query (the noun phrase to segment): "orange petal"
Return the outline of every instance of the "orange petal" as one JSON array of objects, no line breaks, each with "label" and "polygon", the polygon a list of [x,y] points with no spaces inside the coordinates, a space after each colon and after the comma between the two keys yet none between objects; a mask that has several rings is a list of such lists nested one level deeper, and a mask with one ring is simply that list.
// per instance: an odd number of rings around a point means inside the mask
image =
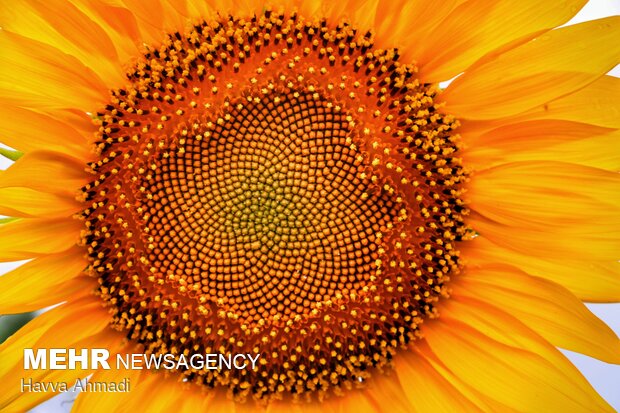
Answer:
[{"label": "orange petal", "polygon": [[567,290],[559,285],[544,279],[531,276],[505,265],[486,265],[482,267],[468,267],[467,271],[454,283],[452,297],[471,297],[503,309],[514,316],[553,345],[594,357],[606,362],[620,364],[620,340],[608,326],[589,311],[581,301]]},{"label": "orange petal", "polygon": [[78,292],[84,293],[95,289],[95,279],[85,276],[80,276],[87,265],[87,261],[84,257],[84,250],[76,247],[59,254],[48,255],[37,258],[0,277],[0,314],[14,314],[41,309],[66,300]]},{"label": "orange petal", "polygon": [[586,4],[585,0],[575,0],[564,2],[560,5],[554,2],[544,2],[533,0],[524,0],[516,4],[510,0],[475,0],[466,2],[455,10],[419,43],[424,47],[419,52],[420,75],[425,81],[434,82],[451,79],[463,71],[481,57],[503,46],[514,47],[542,33],[567,22]]},{"label": "orange petal", "polygon": [[83,228],[83,223],[77,220],[69,218],[62,218],[58,219],[23,219],[5,224],[0,226],[0,262],[14,261],[32,258],[38,256],[66,251],[75,245],[80,240],[80,232]]},{"label": "orange petal", "polygon": [[462,119],[491,119],[518,114],[573,92],[593,82],[613,68],[620,60],[620,42],[615,41],[620,37],[620,15],[570,26],[551,31],[524,45],[483,61],[467,70],[463,75],[454,80],[441,96],[447,102],[446,111]]}]

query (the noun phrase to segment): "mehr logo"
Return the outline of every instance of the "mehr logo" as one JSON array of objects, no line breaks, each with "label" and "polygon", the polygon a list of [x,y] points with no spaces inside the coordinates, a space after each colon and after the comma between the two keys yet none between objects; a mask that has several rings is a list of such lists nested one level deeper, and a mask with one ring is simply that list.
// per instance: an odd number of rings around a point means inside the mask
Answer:
[{"label": "mehr logo", "polygon": [[81,349],[79,350],[71,348],[67,349],[55,348],[49,349],[24,349],[24,369],[27,370],[33,369],[68,370],[76,369],[77,363],[80,363],[80,368],[85,369],[102,369],[109,370],[110,368],[108,361],[109,355],[109,351],[105,349]]}]

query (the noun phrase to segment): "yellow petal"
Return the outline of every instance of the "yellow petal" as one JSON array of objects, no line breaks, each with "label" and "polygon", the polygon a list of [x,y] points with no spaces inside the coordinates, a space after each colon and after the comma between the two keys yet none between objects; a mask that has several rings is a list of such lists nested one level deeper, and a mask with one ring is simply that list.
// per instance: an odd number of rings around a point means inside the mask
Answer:
[{"label": "yellow petal", "polygon": [[[44,1],[34,0],[27,0],[10,5],[4,4],[0,5],[0,24],[4,31],[12,32],[41,43],[51,46],[62,54],[74,56],[85,66],[93,70],[110,86],[120,86],[124,81],[123,77],[124,73],[114,46],[106,31],[69,1],[57,0]],[[38,58],[36,53],[24,51],[34,59]]]},{"label": "yellow petal", "polygon": [[588,261],[592,263],[599,262],[607,262],[617,259],[618,251],[620,251],[620,241],[615,233],[604,234],[589,234],[583,233],[579,234],[560,231],[550,231],[544,232],[531,228],[527,229],[519,228],[517,221],[514,226],[504,226],[472,212],[469,221],[473,228],[482,236],[501,246],[515,251],[535,259]]},{"label": "yellow petal", "polygon": [[[114,332],[114,334],[109,334],[105,331],[73,343],[73,348],[104,348],[110,350],[110,358],[118,350],[122,337]],[[66,381],[74,383],[78,378],[81,379],[87,376],[93,372],[92,370],[51,370],[45,371],[44,375],[35,378],[33,381],[39,380],[53,383]],[[11,403],[9,411],[24,412],[33,408],[58,393],[52,392],[31,393],[26,397],[19,397]]]},{"label": "yellow petal", "polygon": [[430,83],[451,79],[463,71],[481,57],[503,46],[513,47],[568,21],[582,8],[586,1],[582,0],[567,1],[562,4],[532,0],[523,0],[516,4],[510,0],[476,0],[466,2],[456,9],[419,43],[423,45],[418,55],[421,77]]},{"label": "yellow petal", "polygon": [[454,80],[441,96],[447,102],[446,111],[462,119],[490,119],[514,115],[551,101],[588,85],[613,68],[620,60],[620,42],[615,41],[620,37],[620,15],[570,26],[551,31],[526,44],[479,63]]},{"label": "yellow petal", "polygon": [[0,262],[15,261],[32,258],[38,256],[66,251],[75,245],[80,240],[80,231],[84,228],[83,223],[75,219],[66,218],[58,219],[23,219],[0,226]]},{"label": "yellow petal", "polygon": [[[209,411],[226,413],[235,411],[233,402],[227,399],[225,392],[220,389],[204,389],[198,384],[181,382],[178,374],[166,374],[160,371],[143,371],[141,376],[127,401],[117,410],[110,410],[115,412],[138,411],[146,411],[156,413],[164,413],[176,410],[181,412],[204,411]],[[217,403],[214,399],[220,399]],[[82,410],[86,412],[90,410],[86,409]]]},{"label": "yellow petal", "polygon": [[205,411],[209,411],[227,413],[235,413],[235,403],[227,397],[224,391],[219,390],[215,392],[214,396],[205,399]]},{"label": "yellow petal", "polygon": [[0,56],[0,88],[3,98],[10,99],[35,107],[69,108],[84,111],[92,110],[102,105],[108,98],[108,88],[96,74],[77,59],[64,53],[52,46],[15,34],[4,28],[0,33],[0,48],[2,52]]},{"label": "yellow petal", "polygon": [[534,257],[520,253],[512,249],[502,247],[490,241],[483,236],[479,236],[472,240],[462,244],[461,251],[465,264],[483,265],[487,263],[504,263],[515,267],[531,275],[544,278],[561,285],[570,291],[583,301],[592,302],[620,302],[620,263],[615,261],[603,262],[593,262],[589,260],[579,261],[569,257],[554,259],[547,257]]},{"label": "yellow petal", "polygon": [[58,217],[68,217],[84,208],[73,197],[61,195],[51,194],[21,187],[10,187],[8,188],[0,188],[0,214],[15,217],[45,217],[49,218]]},{"label": "yellow petal", "polygon": [[[367,31],[373,29],[373,24],[380,7],[380,0],[345,0],[340,2],[319,2],[320,6],[318,10],[310,10],[306,15],[312,17],[323,17],[327,18],[331,21],[339,21],[346,19],[361,31]],[[300,6],[303,11],[306,8],[302,1]],[[393,2],[403,4],[405,2],[397,0]],[[286,11],[293,9],[289,6]],[[259,12],[259,9],[254,12]]]},{"label": "yellow petal", "polygon": [[120,4],[105,2],[98,0],[72,0],[71,2],[82,12],[86,15],[105,31],[114,45],[119,55],[119,62],[125,62],[139,55],[143,41],[134,14],[129,10]]},{"label": "yellow petal", "polygon": [[440,317],[424,326],[423,332],[432,352],[454,375],[462,377],[475,389],[509,408],[524,412],[536,412],[542,409],[547,412],[609,412],[614,411],[595,391],[576,368],[555,348],[541,338],[511,315],[476,300],[452,297],[442,306]]},{"label": "yellow petal", "polygon": [[620,78],[609,76],[603,76],[586,87],[572,93],[536,107],[518,116],[515,120],[542,119],[558,119],[589,123],[594,125],[616,129],[620,128]]},{"label": "yellow petal", "polygon": [[598,261],[612,261],[620,258],[620,177],[617,173],[578,165],[558,162],[516,162],[476,172],[469,184],[467,196],[473,213],[468,219],[474,229],[483,236],[502,246],[530,255],[544,258]]},{"label": "yellow petal", "polygon": [[340,407],[334,397],[331,397],[321,402],[307,403],[295,403],[288,400],[275,400],[270,402],[266,409],[266,413],[341,413]]},{"label": "yellow petal", "polygon": [[395,359],[395,369],[401,383],[408,389],[406,393],[410,403],[416,411],[421,413],[430,412],[482,412],[482,410],[457,389],[445,378],[425,359],[413,351],[405,351]]},{"label": "yellow petal", "polygon": [[[375,401],[367,396],[361,391],[349,391],[348,394],[336,398],[332,401],[334,408],[334,412],[342,413],[347,412],[361,412],[368,413],[380,410],[380,405]],[[404,413],[402,410],[396,408],[395,412]]]},{"label": "yellow petal", "polygon": [[494,412],[517,413],[518,411],[499,401],[492,398],[488,393],[485,388],[479,388],[470,384],[467,376],[460,376],[454,373],[432,350],[426,340],[419,340],[412,349],[420,356],[439,374],[457,390],[463,394],[484,412]]},{"label": "yellow petal", "polygon": [[[17,371],[14,378],[7,379],[13,382],[17,382],[17,392],[22,379],[27,380],[31,378],[35,381],[42,381],[54,383],[61,382],[75,383],[76,379],[81,379],[92,373],[91,369],[84,370],[79,368],[76,370],[45,370],[43,375],[32,377],[29,374],[24,375],[23,372]],[[59,393],[51,390],[47,392],[33,392],[25,395],[22,393],[12,395],[15,396],[5,410],[0,400],[0,411],[15,412],[26,412]],[[72,343],[72,348],[104,348],[110,350],[112,355],[121,341],[122,337],[101,333]]]},{"label": "yellow petal", "polygon": [[206,410],[205,407],[206,403],[215,395],[211,394],[214,393],[213,389],[204,389],[200,388],[200,385],[192,385],[195,387],[189,389],[184,393],[179,401],[179,410],[183,412],[196,412]]},{"label": "yellow petal", "polygon": [[[381,409],[381,406],[390,405],[390,410],[395,413],[408,413],[412,411],[416,405],[408,396],[409,383],[399,381],[399,377],[394,371],[388,371],[383,373],[377,371],[368,381],[365,386],[361,391],[365,396],[374,402],[378,409]],[[343,411],[360,411],[353,409],[343,409]],[[346,400],[348,394],[345,395],[343,400]]]},{"label": "yellow petal", "polygon": [[19,187],[25,187],[44,192],[59,194],[75,198],[78,194],[81,187],[88,182],[88,176],[83,162],[71,157],[60,153],[47,151],[33,151],[26,154],[0,174],[0,188]]},{"label": "yellow petal", "polygon": [[78,292],[84,293],[95,288],[96,284],[95,279],[84,275],[80,276],[87,265],[87,261],[84,257],[84,251],[80,248],[76,247],[58,254],[42,256],[31,261],[0,277],[0,314],[13,314],[36,310],[50,306],[66,300]]},{"label": "yellow petal", "polygon": [[620,140],[620,135],[618,131],[589,124],[551,119],[527,121],[507,124],[482,133],[461,133],[467,148],[463,152],[464,163],[469,167],[476,170],[483,169],[505,163],[525,161],[547,160],[568,162],[605,169],[620,170],[620,151],[618,147]]},{"label": "yellow petal", "polygon": [[121,3],[134,14],[143,41],[150,45],[160,45],[163,39],[162,34],[168,32],[183,31],[187,23],[186,19],[179,11],[186,9],[183,5],[186,1],[170,2],[157,0],[146,2],[138,0],[122,0]]},{"label": "yellow petal", "polygon": [[9,146],[18,149],[23,152],[28,152],[36,150],[47,150],[71,155],[79,159],[85,159],[89,154],[90,150],[86,136],[82,135],[71,125],[47,115],[18,107],[16,102],[3,101],[0,105],[0,117],[5,120],[0,124],[0,141]]},{"label": "yellow petal", "polygon": [[[377,32],[377,42],[380,42],[381,47],[398,47],[404,61],[419,61],[418,57],[424,47],[423,39],[452,12],[466,1],[461,0],[457,1],[453,0],[437,1],[412,1],[404,0],[394,1],[384,0],[379,3],[372,28]],[[356,9],[363,13],[365,8],[359,7]]]},{"label": "yellow petal", "polygon": [[[89,369],[84,369],[78,364],[75,370],[56,370],[52,371],[43,369],[29,370],[23,370],[24,348],[90,348],[94,347],[107,348],[112,352],[117,351],[113,346],[115,342],[120,343],[119,335],[107,328],[110,318],[106,310],[102,306],[102,302],[94,297],[89,296],[54,308],[37,317],[0,345],[0,379],[5,386],[4,391],[0,393],[0,409],[6,408],[10,411],[25,411],[38,402],[35,393],[21,393],[21,380],[46,381],[56,380],[74,382],[77,378],[86,376],[91,373]],[[47,393],[43,397],[51,397],[54,393]],[[109,341],[112,337],[116,341]]]},{"label": "yellow petal", "polygon": [[289,400],[271,402],[264,411],[259,405],[248,408],[240,404],[235,404],[235,413],[251,413],[255,412],[276,413],[337,413],[354,412],[367,413],[382,411],[382,407],[389,403],[393,412],[398,413],[410,413],[414,411],[412,407],[402,394],[399,399],[390,399],[387,394],[382,397],[379,395],[371,396],[368,389],[349,389],[341,395],[332,395],[320,402],[314,400],[312,403],[298,402],[293,402]]},{"label": "yellow petal", "polygon": [[36,12],[46,20],[49,26],[53,28],[77,49],[97,56],[113,62],[117,62],[117,58],[116,51],[106,32],[70,2],[59,0],[47,0],[43,2],[36,0],[25,0],[32,8]]},{"label": "yellow petal", "polygon": [[[142,371],[126,369],[120,370],[115,370],[115,364],[110,363],[111,370],[99,370],[94,372],[88,382],[93,383],[118,383],[128,379],[129,387],[127,392],[108,392],[104,393],[88,391],[83,391],[78,394],[74,404],[70,412],[104,412],[108,413],[121,412],[127,412],[127,404],[132,399],[138,397],[149,397],[148,393],[144,392],[138,393],[139,389],[145,385],[141,381]],[[184,412],[180,408],[179,412]]]},{"label": "yellow petal", "polygon": [[454,284],[452,298],[461,296],[475,298],[507,311],[553,345],[594,357],[606,362],[620,364],[620,341],[610,328],[587,309],[580,300],[563,287],[550,281],[528,275],[506,265],[486,265],[482,267],[470,267]]}]

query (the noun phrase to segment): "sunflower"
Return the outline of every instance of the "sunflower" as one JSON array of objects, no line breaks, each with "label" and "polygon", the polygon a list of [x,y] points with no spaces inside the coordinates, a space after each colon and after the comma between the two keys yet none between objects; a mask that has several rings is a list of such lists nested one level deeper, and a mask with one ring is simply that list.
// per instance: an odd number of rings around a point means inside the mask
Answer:
[{"label": "sunflower", "polygon": [[[93,382],[132,380],[129,393],[81,392],[74,405],[75,411],[197,411],[342,412],[523,411],[600,412],[613,410],[557,348],[575,351],[611,363],[620,363],[620,340],[582,302],[620,302],[620,80],[606,75],[620,60],[620,17],[612,17],[561,28],[587,1],[417,0],[276,1],[271,2],[200,0],[28,0],[0,3],[0,140],[10,148],[1,152],[17,161],[0,174],[1,261],[31,260],[0,278],[0,315],[53,307],[16,332],[1,346],[1,411],[23,412],[54,394],[20,392],[20,380],[71,382],[90,375]],[[23,348],[106,348],[113,354],[261,353],[255,369],[105,370],[23,370]]]}]

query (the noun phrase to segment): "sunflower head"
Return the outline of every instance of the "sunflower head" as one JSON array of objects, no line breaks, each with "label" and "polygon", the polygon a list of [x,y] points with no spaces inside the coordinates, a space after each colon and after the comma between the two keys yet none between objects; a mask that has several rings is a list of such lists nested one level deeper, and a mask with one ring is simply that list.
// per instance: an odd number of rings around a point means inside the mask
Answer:
[{"label": "sunflower head", "polygon": [[435,86],[420,83],[415,65],[401,64],[397,50],[376,48],[369,32],[361,32],[347,23],[336,25],[324,19],[311,19],[268,11],[247,19],[230,16],[211,22],[198,22],[187,32],[170,34],[158,49],[149,50],[127,75],[130,86],[113,91],[113,100],[95,118],[99,130],[96,143],[98,160],[90,164],[93,181],[84,187],[86,231],[83,240],[90,258],[89,272],[99,279],[98,293],[114,312],[113,325],[150,352],[179,354],[255,352],[264,354],[258,369],[229,372],[189,369],[183,375],[208,386],[227,385],[237,397],[268,397],[281,391],[310,399],[310,393],[356,384],[368,378],[372,369],[386,366],[399,347],[405,348],[418,337],[421,321],[434,314],[437,298],[446,294],[445,283],[458,268],[456,242],[464,234],[463,203],[459,197],[463,174],[457,154],[456,120],[437,111]]}]

